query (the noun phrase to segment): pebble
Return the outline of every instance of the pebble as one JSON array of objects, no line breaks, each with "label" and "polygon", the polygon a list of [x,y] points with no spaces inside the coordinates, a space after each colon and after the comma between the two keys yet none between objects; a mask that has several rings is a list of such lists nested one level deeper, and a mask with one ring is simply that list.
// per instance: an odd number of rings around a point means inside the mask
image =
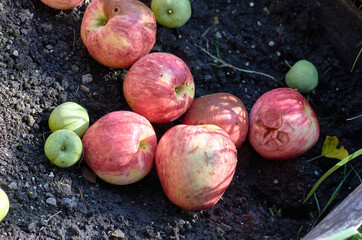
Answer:
[{"label": "pebble", "polygon": [[8,187],[13,190],[14,190],[18,188],[17,183],[13,182],[9,184]]},{"label": "pebble", "polygon": [[12,53],[12,54],[14,57],[18,57],[19,56],[19,52],[16,50],[15,49]]},{"label": "pebble", "polygon": [[46,198],[46,203],[54,206],[57,206],[57,202],[55,198],[48,198],[47,200]]},{"label": "pebble", "polygon": [[275,42],[274,41],[270,41],[268,44],[268,46],[272,47],[275,46]]},{"label": "pebble", "polygon": [[82,83],[85,84],[91,83],[93,80],[93,78],[91,74],[86,74],[82,76]]},{"label": "pebble", "polygon": [[90,91],[90,89],[84,85],[80,85],[80,90],[85,93],[89,93]]},{"label": "pebble", "polygon": [[254,2],[250,2],[249,5],[250,7],[254,7],[255,3],[254,5]]}]

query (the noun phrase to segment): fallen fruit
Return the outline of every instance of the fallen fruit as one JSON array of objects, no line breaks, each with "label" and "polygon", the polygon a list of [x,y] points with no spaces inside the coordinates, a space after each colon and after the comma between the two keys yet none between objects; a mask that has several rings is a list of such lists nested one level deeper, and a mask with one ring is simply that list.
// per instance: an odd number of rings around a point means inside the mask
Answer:
[{"label": "fallen fruit", "polygon": [[0,222],[2,221],[7,214],[9,210],[9,200],[7,195],[0,187]]},{"label": "fallen fruit", "polygon": [[49,127],[52,132],[62,129],[66,129],[75,132],[81,138],[89,126],[89,116],[87,111],[80,105],[74,102],[66,102],[57,106],[52,112],[49,117],[48,121]]},{"label": "fallen fruit", "polygon": [[237,149],[241,147],[247,136],[249,124],[247,111],[241,100],[237,97],[228,93],[215,93],[213,94],[205,95],[196,99],[183,117],[182,122],[184,124],[190,125],[213,124],[225,130],[230,136],[236,146]]},{"label": "fallen fruit", "polygon": [[44,4],[52,8],[60,10],[68,10],[76,7],[80,5],[84,0],[41,0]]},{"label": "fallen fruit", "polygon": [[304,93],[304,94],[308,93],[316,88],[318,84],[318,74],[317,70],[314,65],[310,62],[306,60],[299,60],[299,61],[295,63],[287,73],[285,77],[286,83],[288,87],[298,90],[300,93]]},{"label": "fallen fruit", "polygon": [[156,30],[157,26],[155,17],[151,9],[141,2],[137,0],[93,0],[88,6],[84,14],[81,26],[81,37],[91,56],[100,63],[106,66],[114,68],[122,68],[130,66],[140,58],[148,53],[154,45],[156,37]]},{"label": "fallen fruit", "polygon": [[250,122],[248,138],[250,143],[257,152],[265,158],[273,160],[284,160],[294,158],[304,153],[314,146],[318,139],[320,130],[318,120],[312,108],[307,100],[298,91],[288,88],[278,88],[265,93],[257,100],[251,110],[249,120]]},{"label": "fallen fruit", "polygon": [[155,15],[157,22],[164,26],[171,28],[175,28],[179,27],[183,25],[190,19],[191,15],[191,5],[189,0],[152,0],[151,4],[151,8]]},{"label": "fallen fruit", "polygon": [[82,155],[83,148],[82,146],[82,142],[80,138],[77,134],[72,131],[66,129],[62,129],[54,132],[47,138],[44,146],[44,150],[45,154],[50,161],[55,165],[62,168],[66,168],[72,166],[79,161]]},{"label": "fallen fruit", "polygon": [[193,77],[188,67],[184,61],[173,54],[165,53],[152,53],[143,57],[134,64],[126,74],[123,84],[123,92],[126,100],[133,111],[138,113],[145,117],[152,123],[167,123],[175,120],[185,113],[192,103],[194,98],[195,90]]},{"label": "fallen fruit", "polygon": [[232,180],[235,170],[237,162],[236,149],[234,144],[227,133],[220,128],[214,125],[185,125],[181,124],[170,128],[161,138],[157,147],[155,161],[157,173],[163,189],[168,199],[176,205],[187,210],[201,210],[209,208],[216,204],[224,193]]},{"label": "fallen fruit", "polygon": [[136,113],[128,111],[116,111],[107,114],[94,123],[86,132],[83,137],[84,159],[87,164],[96,174],[101,179],[111,184],[122,185],[130,184],[138,181],[145,177],[149,172],[153,166],[155,153],[157,145],[157,141],[156,134],[152,126],[148,120],[142,116]]}]

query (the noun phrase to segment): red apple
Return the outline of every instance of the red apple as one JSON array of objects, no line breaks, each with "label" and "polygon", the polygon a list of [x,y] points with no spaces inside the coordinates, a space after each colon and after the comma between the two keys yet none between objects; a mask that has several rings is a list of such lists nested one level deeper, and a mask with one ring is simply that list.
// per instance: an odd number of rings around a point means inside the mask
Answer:
[{"label": "red apple", "polygon": [[80,5],[84,0],[41,0],[44,4],[52,8],[62,10],[68,10],[76,7]]},{"label": "red apple", "polygon": [[97,175],[101,179],[111,184],[122,185],[130,184],[140,180],[148,174],[154,163],[154,158],[157,145],[157,140],[155,132],[149,121],[142,116],[136,113],[128,111],[116,111],[107,114],[94,123],[85,133],[82,140],[83,144],[84,160]]},{"label": "red apple", "polygon": [[141,2],[137,0],[93,0],[87,8],[84,14],[81,26],[81,37],[91,56],[100,63],[106,66],[116,68],[121,68],[130,66],[140,58],[148,53],[154,45],[156,36],[156,22],[155,17],[151,9]]},{"label": "red apple", "polygon": [[234,175],[237,162],[236,149],[233,142],[225,131],[215,125],[188,125],[180,124],[169,129],[161,138],[157,147],[155,162],[157,172],[163,189],[168,199],[176,205],[187,210],[201,210],[209,208],[216,204],[228,187]]},{"label": "red apple", "polygon": [[213,124],[218,126],[228,133],[236,146],[237,150],[243,144],[247,136],[249,124],[247,111],[241,100],[237,97],[231,94],[221,92],[223,93],[217,93],[206,95],[196,99],[183,117],[182,123],[189,125]]},{"label": "red apple", "polygon": [[125,98],[132,110],[146,117],[150,122],[157,123],[168,123],[178,118],[186,112],[193,102],[195,91],[194,81],[191,73],[188,67],[183,60],[174,55],[167,53],[152,53],[143,57],[134,64],[126,74],[123,85],[123,91]]},{"label": "red apple", "polygon": [[318,120],[312,108],[306,98],[295,90],[288,88],[279,88],[270,91],[262,95],[255,103],[250,113],[249,141],[256,151],[265,158],[273,160],[284,160],[294,158],[304,153],[314,146],[318,139],[320,130]]}]

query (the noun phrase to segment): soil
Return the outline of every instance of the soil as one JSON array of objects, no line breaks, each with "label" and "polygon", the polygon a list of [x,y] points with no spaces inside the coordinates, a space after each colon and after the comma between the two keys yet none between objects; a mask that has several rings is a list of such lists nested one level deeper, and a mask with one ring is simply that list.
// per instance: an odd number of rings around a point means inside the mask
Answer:
[{"label": "soil", "polygon": [[[362,98],[362,78],[361,69],[350,70],[353,63],[345,62],[323,34],[324,30],[319,21],[319,6],[313,1],[292,0],[285,1],[271,0],[253,1],[216,0],[212,1],[192,0],[193,16],[184,26],[174,29],[158,26],[157,40],[152,52],[160,51],[175,54],[185,61],[193,74],[196,85],[196,97],[217,92],[228,92],[240,98],[249,112],[254,102],[265,92],[282,86],[277,82],[259,75],[240,72],[234,68],[222,67],[200,48],[205,49],[215,56],[217,43],[223,60],[237,67],[269,74],[282,81],[288,69],[285,60],[292,64],[303,57],[314,63],[320,74],[320,81],[316,91],[309,96],[309,100],[317,115],[321,126],[320,138],[312,149],[298,158],[286,161],[272,161],[261,158],[247,142],[238,150],[238,164],[234,179],[220,201],[213,207],[207,210],[194,212],[185,211],[172,204],[164,194],[154,169],[142,180],[134,184],[123,186],[110,185],[95,177],[84,162],[75,167],[63,169],[56,167],[49,162],[43,151],[45,138],[49,135],[48,118],[52,110],[58,105],[67,101],[77,102],[87,109],[92,123],[107,113],[118,110],[130,110],[123,96],[121,83],[128,69],[112,69],[102,66],[91,58],[80,38],[80,27],[83,15],[89,1],[72,10],[62,11],[51,9],[37,0],[1,0],[0,5],[0,185],[8,194],[11,204],[8,215],[0,224],[0,239],[207,239],[295,239],[306,234],[317,219],[319,212],[314,198],[303,204],[304,199],[316,181],[339,160],[321,157],[309,163],[305,161],[321,154],[322,145],[326,136],[337,136],[344,147],[351,153],[361,148],[362,118],[351,120],[347,119],[361,114]],[[316,196],[322,209],[347,171],[353,166],[356,172],[361,171],[360,158],[356,158],[344,169],[340,169],[327,178],[318,189]],[[356,174],[352,173],[345,181],[338,195],[327,212],[361,183]],[[170,124],[154,125],[158,138],[171,126],[179,124],[178,120]],[[144,3],[150,5],[149,0]]]}]

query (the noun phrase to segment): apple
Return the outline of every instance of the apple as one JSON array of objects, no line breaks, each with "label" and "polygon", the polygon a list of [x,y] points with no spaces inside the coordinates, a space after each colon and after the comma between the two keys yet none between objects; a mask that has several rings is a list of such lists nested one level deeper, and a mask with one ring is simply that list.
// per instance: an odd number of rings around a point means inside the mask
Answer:
[{"label": "apple", "polygon": [[147,175],[153,166],[155,153],[157,145],[157,139],[156,134],[152,126],[148,120],[139,114],[129,111],[115,111],[105,115],[98,120],[88,129],[83,137],[84,156],[84,160],[97,176],[106,182],[118,185],[127,185],[139,181]]},{"label": "apple", "polygon": [[156,20],[154,15],[150,8],[143,3],[137,0],[93,0],[88,6],[84,14],[81,25],[81,36],[82,40],[92,57],[100,63],[106,66],[114,68],[122,68],[131,66],[135,62],[144,55],[148,54],[153,47],[155,43],[157,27]]},{"label": "apple", "polygon": [[52,8],[60,10],[68,10],[76,7],[80,5],[84,0],[41,0],[44,4]]},{"label": "apple", "polygon": [[58,167],[65,168],[72,166],[78,162],[82,156],[83,149],[82,142],[80,138],[77,134],[72,131],[65,129],[60,129],[50,134],[46,141],[44,146],[44,150],[45,154],[50,161],[51,162]]},{"label": "apple", "polygon": [[193,101],[195,93],[195,87],[193,77],[188,67],[184,61],[175,55],[167,53],[151,53],[141,58],[130,68],[125,77],[123,84],[123,92],[125,98],[132,110],[144,116],[152,123],[167,123],[173,121],[183,115],[191,105]]},{"label": "apple", "polygon": [[51,113],[48,120],[49,127],[52,132],[62,129],[67,129],[72,131],[76,133],[81,138],[89,126],[89,116],[87,110],[80,105],[74,102],[66,102],[57,106]]},{"label": "apple", "polygon": [[183,209],[192,211],[208,209],[216,204],[224,193],[229,185],[235,172],[237,161],[236,148],[233,142],[225,131],[215,125],[188,125],[180,124],[169,129],[161,138],[157,147],[155,160],[156,170],[161,184],[167,198],[173,203]]},{"label": "apple", "polygon": [[298,91],[288,88],[278,88],[265,93],[256,101],[251,110],[249,119],[250,123],[248,137],[249,141],[255,150],[266,159],[275,160],[285,160],[294,158],[304,153],[314,146],[319,137],[320,128],[317,117],[309,103]]},{"label": "apple", "polygon": [[183,25],[190,19],[191,15],[191,5],[189,0],[152,0],[151,5],[151,9],[155,15],[157,22],[166,27],[171,28],[175,28],[179,27]]},{"label": "apple", "polygon": [[182,122],[184,124],[191,125],[212,124],[216,125],[226,131],[230,136],[236,146],[237,149],[241,147],[247,136],[249,124],[247,111],[242,101],[237,97],[228,93],[221,92],[202,96],[194,101],[189,109],[183,117]]},{"label": "apple", "polygon": [[0,187],[0,222],[2,221],[7,214],[9,210],[9,200],[7,195]]},{"label": "apple", "polygon": [[306,94],[310,92],[316,88],[318,84],[318,72],[314,65],[310,62],[306,60],[300,60],[294,64],[287,73],[285,77],[286,83],[288,87],[298,90],[301,93]]}]

